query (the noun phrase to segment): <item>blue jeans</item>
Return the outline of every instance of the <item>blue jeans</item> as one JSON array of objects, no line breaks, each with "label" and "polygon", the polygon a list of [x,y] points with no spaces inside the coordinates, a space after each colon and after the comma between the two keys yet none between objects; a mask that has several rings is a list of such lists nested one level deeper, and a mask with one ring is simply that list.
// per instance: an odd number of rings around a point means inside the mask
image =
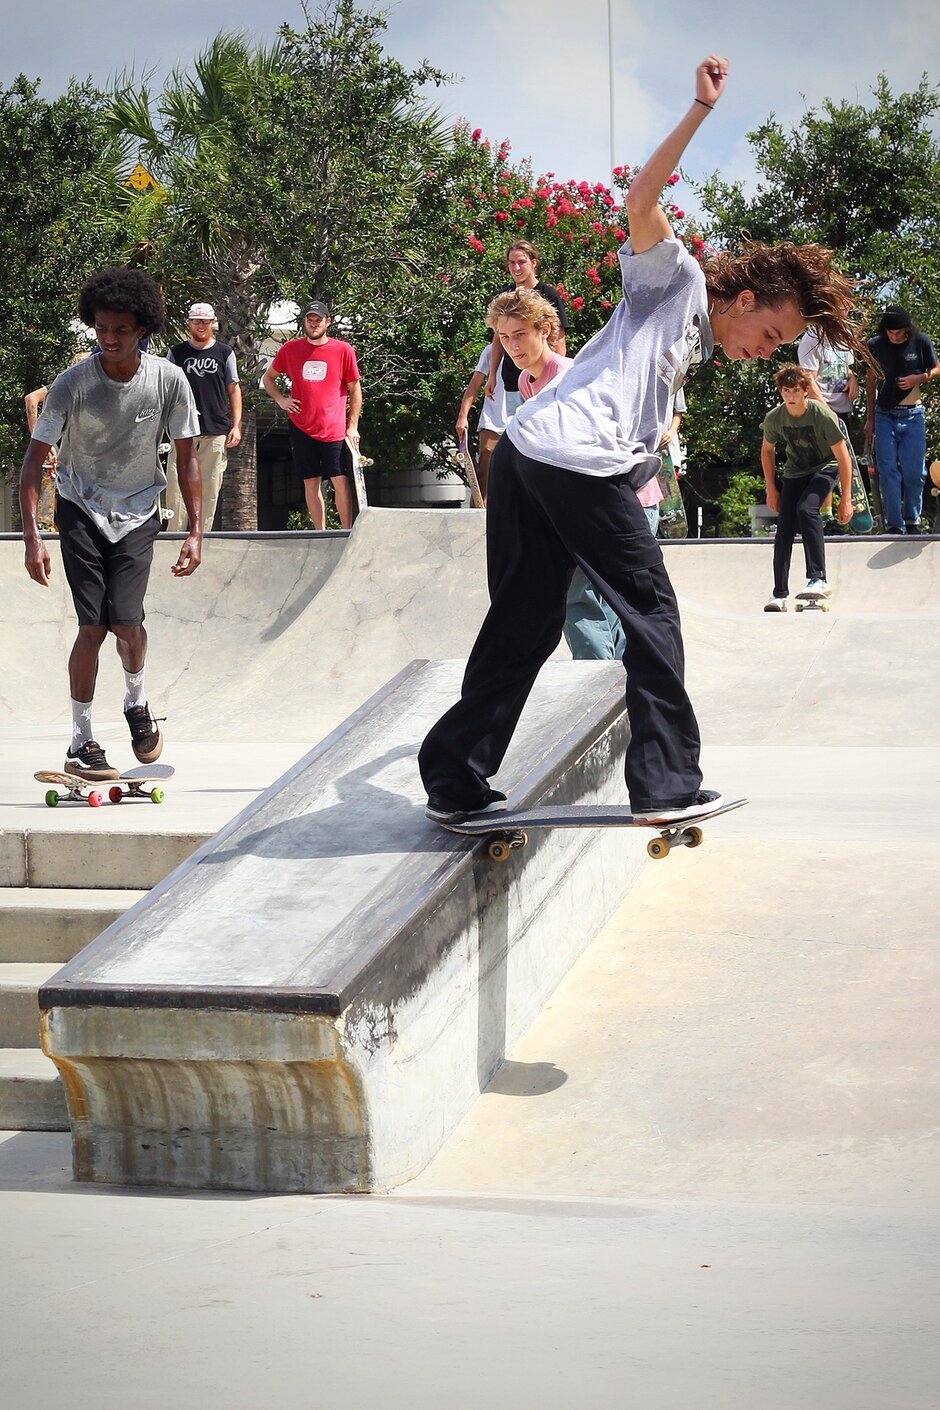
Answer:
[{"label": "blue jeans", "polygon": [[922,405],[899,407],[889,411],[875,408],[875,456],[886,522],[885,527],[887,531],[901,531],[907,525],[916,526],[921,516],[926,467],[926,436],[925,413]]},{"label": "blue jeans", "polygon": [[[574,660],[623,660],[626,640],[619,617],[596,591],[580,568],[576,568],[567,595],[564,635]],[[654,538],[657,531],[659,519],[659,504],[643,509]]]}]

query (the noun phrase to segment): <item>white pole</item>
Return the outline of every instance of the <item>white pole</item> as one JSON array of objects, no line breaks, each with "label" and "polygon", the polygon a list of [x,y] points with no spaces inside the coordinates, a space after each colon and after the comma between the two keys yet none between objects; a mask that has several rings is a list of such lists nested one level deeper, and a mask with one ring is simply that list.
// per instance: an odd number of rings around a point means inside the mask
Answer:
[{"label": "white pole", "polygon": [[609,70],[608,76],[609,90],[609,130],[610,164],[611,174],[616,163],[615,140],[614,78],[613,37],[613,17],[612,10],[613,0],[607,0],[608,40],[608,48]]}]

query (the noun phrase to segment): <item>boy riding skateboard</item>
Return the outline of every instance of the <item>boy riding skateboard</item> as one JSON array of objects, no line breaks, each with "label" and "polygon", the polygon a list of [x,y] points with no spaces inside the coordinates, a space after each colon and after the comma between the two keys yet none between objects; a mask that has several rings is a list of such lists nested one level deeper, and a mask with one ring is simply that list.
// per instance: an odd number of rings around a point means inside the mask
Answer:
[{"label": "boy riding skateboard", "polygon": [[674,398],[691,365],[720,345],[730,359],[766,357],[813,325],[833,341],[856,343],[850,320],[853,287],[833,269],[829,252],[816,247],[749,245],[740,255],[719,255],[704,272],[672,232],[659,198],[689,142],[722,95],[728,71],[727,60],[712,54],[696,70],[695,97],[685,116],[640,171],[627,196],[630,238],[620,252],[624,297],[562,378],[520,408],[494,452],[487,512],[487,557],[491,606],[469,658],[459,701],[433,727],[420,749],[419,764],[428,796],[427,815],[440,823],[505,807],[505,796],[491,787],[537,673],[561,639],[568,583],[577,565],[616,612],[624,627],[627,705],[632,733],[624,766],[633,814],[670,820],[722,805],[719,793],[702,789],[699,728],[684,686],[683,646],[676,599],[636,492],[659,470],[658,446],[671,417]]},{"label": "boy riding skateboard", "polygon": [[136,759],[148,765],[162,752],[163,736],[149,706],[144,684],[147,643],[143,606],[156,536],[160,529],[159,497],[167,482],[157,452],[166,435],[175,442],[180,486],[191,527],[172,571],[178,578],[192,575],[202,559],[202,500],[199,468],[192,445],[199,426],[193,397],[182,371],[164,359],[139,351],[139,339],[163,329],[164,303],[158,286],[143,271],[115,267],[95,273],[79,292],[78,317],[96,333],[100,354],[58,375],[49,390],[22,465],[20,492],[27,573],[39,584],[48,587],[52,561],[36,524],[42,468],[51,447],[59,441],[57,484],[60,549],[79,624],[69,661],[72,733],[63,771],[80,779],[103,780],[119,777],[92,734],[91,715],[100,649],[109,632],[114,634],[125,677],[124,710]]},{"label": "boy riding skateboard", "polygon": [[[852,518],[852,467],[846,435],[834,413],[822,402],[808,397],[813,383],[807,371],[795,364],[788,364],[774,376],[783,401],[764,419],[761,458],[766,485],[768,507],[778,515],[774,544],[774,589],[764,609],[767,613],[787,610],[790,559],[796,532],[801,534],[807,574],[806,588],[798,596],[813,600],[830,596],[826,573],[825,537],[820,510],[839,483],[842,490],[837,519],[846,526]],[[782,444],[785,456],[779,489],[776,477],[776,445]]]}]

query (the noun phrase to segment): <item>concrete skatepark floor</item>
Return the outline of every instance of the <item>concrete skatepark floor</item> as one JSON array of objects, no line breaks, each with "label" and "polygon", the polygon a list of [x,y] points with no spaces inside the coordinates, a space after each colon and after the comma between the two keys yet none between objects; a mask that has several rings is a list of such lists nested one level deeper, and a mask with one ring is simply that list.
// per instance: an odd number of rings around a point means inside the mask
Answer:
[{"label": "concrete skatepark floor", "polygon": [[[411,1408],[623,1406],[659,1410],[934,1410],[937,1384],[936,914],[940,731],[934,710],[940,545],[855,543],[833,546],[834,609],[828,616],[763,618],[770,545],[670,545],[668,561],[683,607],[691,686],[704,729],[706,782],[752,805],[710,826],[704,847],[647,866],[636,889],[566,979],[453,1139],[415,1182],[383,1197],[174,1195],[72,1184],[66,1134],[8,1133],[0,1138],[0,1214],[5,1232],[1,1393],[10,1410],[61,1400],[76,1408],[192,1406],[232,1410],[348,1404]],[[334,592],[330,629],[364,622],[361,661],[377,650],[378,593],[351,594],[357,575],[381,585],[397,639],[370,669],[390,676],[400,653],[460,655],[482,608],[473,514],[458,519],[450,546],[413,516],[386,520],[378,510],[361,545],[320,581]],[[292,711],[300,741],[347,709],[359,660],[346,673],[308,620],[312,597],[289,621],[243,691],[221,655],[215,709],[233,737],[290,747],[260,711],[266,680],[286,681],[289,660],[305,654],[337,683]],[[435,573],[450,565],[446,609],[436,620],[411,573],[421,532]],[[177,717],[191,712],[194,749],[211,719],[192,674],[179,678]],[[10,738],[48,726],[40,679]],[[306,568],[299,557],[276,590],[288,618]],[[399,597],[387,592],[397,551],[410,567]],[[25,767],[6,750],[4,780]]]}]

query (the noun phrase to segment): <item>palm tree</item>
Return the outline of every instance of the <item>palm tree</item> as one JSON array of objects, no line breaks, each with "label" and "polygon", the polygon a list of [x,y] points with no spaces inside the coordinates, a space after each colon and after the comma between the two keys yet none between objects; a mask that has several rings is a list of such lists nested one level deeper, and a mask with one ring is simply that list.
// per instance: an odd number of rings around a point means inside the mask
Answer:
[{"label": "palm tree", "polygon": [[[134,261],[146,264],[163,285],[171,315],[181,325],[183,308],[196,296],[214,304],[227,339],[234,346],[246,394],[256,387],[264,368],[259,346],[266,330],[266,312],[276,292],[274,278],[267,266],[263,244],[251,228],[231,218],[225,194],[237,179],[237,132],[250,112],[254,92],[279,71],[282,45],[252,47],[242,33],[220,32],[197,56],[191,73],[176,67],[167,79],[161,92],[153,97],[147,84],[126,73],[116,81],[106,113],[111,132],[123,141],[128,158],[140,159],[162,186],[162,217],[135,250]],[[222,519],[227,528],[242,530],[257,528],[257,496],[255,416],[246,396],[242,443],[231,452],[223,490]]]}]

